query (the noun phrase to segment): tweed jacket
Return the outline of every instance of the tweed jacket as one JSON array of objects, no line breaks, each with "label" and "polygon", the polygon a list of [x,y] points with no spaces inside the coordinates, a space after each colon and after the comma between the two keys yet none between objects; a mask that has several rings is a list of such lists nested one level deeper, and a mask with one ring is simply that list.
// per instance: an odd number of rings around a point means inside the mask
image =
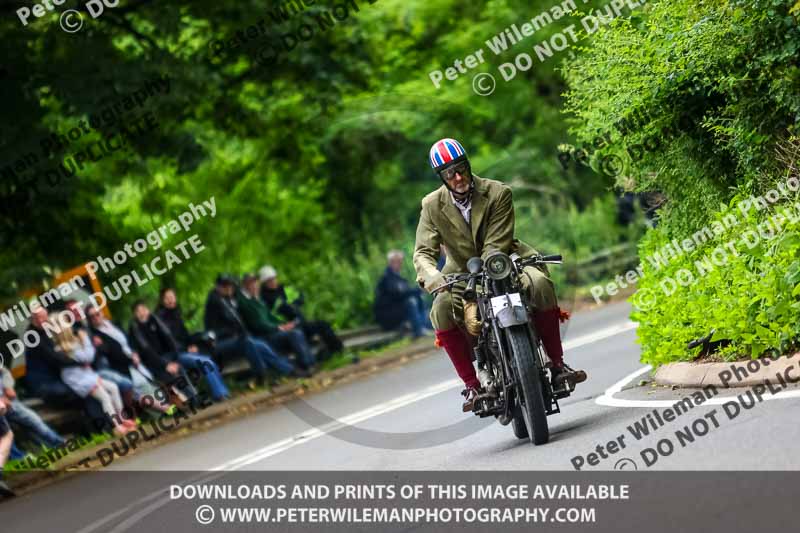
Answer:
[{"label": "tweed jacket", "polygon": [[[420,218],[416,232],[416,241],[413,260],[417,275],[417,283],[431,293],[444,282],[443,274],[467,272],[466,264],[469,258],[476,256],[484,258],[492,251],[499,250],[508,254],[516,253],[525,258],[537,253],[533,248],[514,237],[515,221],[511,187],[501,182],[473,176],[474,186],[470,219],[470,225],[466,222],[458,208],[454,205],[448,189],[444,185],[423,198]],[[440,244],[446,245],[447,259],[441,273],[436,269],[440,253]]]}]

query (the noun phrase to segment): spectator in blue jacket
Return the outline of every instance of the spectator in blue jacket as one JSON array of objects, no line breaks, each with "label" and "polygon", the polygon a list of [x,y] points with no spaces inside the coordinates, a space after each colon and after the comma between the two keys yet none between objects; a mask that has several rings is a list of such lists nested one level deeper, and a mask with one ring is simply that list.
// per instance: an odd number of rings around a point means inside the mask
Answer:
[{"label": "spectator in blue jacket", "polygon": [[393,250],[388,253],[388,265],[377,285],[375,294],[374,311],[376,321],[384,330],[392,330],[401,328],[406,322],[410,323],[413,337],[417,338],[426,334],[430,333],[431,324],[428,317],[428,312],[422,298],[422,292],[420,288],[412,285],[400,274],[404,257],[403,253],[398,250]]}]

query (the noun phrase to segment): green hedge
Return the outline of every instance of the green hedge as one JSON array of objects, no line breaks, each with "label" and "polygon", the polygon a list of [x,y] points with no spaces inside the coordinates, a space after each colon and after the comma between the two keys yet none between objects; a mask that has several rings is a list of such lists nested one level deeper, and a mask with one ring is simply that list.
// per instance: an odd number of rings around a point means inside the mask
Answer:
[{"label": "green hedge", "polygon": [[[669,242],[664,232],[651,231],[640,244],[644,276],[639,283],[639,292],[632,301],[641,308],[634,312],[632,318],[640,322],[638,334],[643,346],[642,361],[656,365],[677,360],[692,360],[700,349],[686,350],[686,343],[716,330],[712,341],[725,339],[731,341],[719,354],[727,359],[745,355],[756,357],[766,352],[776,355],[793,348],[800,335],[800,238],[800,194],[795,193],[764,209],[747,209],[744,215],[736,206],[749,197],[744,194],[735,195],[727,209],[717,210],[711,222],[719,231],[702,246],[656,266],[653,257]],[[738,223],[723,225],[723,216],[735,216]]]},{"label": "green hedge", "polygon": [[[640,251],[647,275],[640,287],[655,290],[679,269],[690,267],[702,249],[659,270],[649,267],[646,257],[672,239],[682,240],[722,215],[720,205],[766,191],[797,159],[776,156],[776,150],[800,132],[800,31],[795,0],[715,1],[655,1],[631,18],[619,20],[587,38],[585,51],[564,70],[569,83],[567,110],[573,115],[572,131],[583,145],[606,133],[611,142],[594,152],[594,163],[611,153],[627,158],[627,167],[617,183],[639,191],[658,191],[664,194],[660,225],[644,239]],[[790,340],[797,337],[797,227],[786,227],[786,235],[762,248],[741,251],[741,255],[689,287],[679,289],[636,313],[645,362],[659,363],[690,358],[685,342],[707,333],[712,326],[719,330],[717,337],[733,340],[723,355],[731,358],[735,352],[753,357],[766,350],[787,350]],[[625,155],[630,145],[648,143],[655,148],[631,158]]]}]

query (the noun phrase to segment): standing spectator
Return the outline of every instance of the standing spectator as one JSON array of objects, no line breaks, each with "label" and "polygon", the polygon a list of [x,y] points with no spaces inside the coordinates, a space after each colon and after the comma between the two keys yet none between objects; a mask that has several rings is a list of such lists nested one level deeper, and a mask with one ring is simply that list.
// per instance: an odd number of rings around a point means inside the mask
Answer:
[{"label": "standing spectator", "polygon": [[250,333],[267,341],[270,346],[282,351],[295,353],[301,366],[307,370],[311,369],[315,362],[314,356],[304,334],[300,329],[295,327],[295,322],[280,323],[278,319],[272,315],[266,305],[259,298],[259,282],[258,277],[252,274],[248,274],[243,277],[242,289],[239,293],[237,300],[241,316]]},{"label": "standing spectator", "polygon": [[15,381],[10,371],[5,368],[0,368],[0,399],[4,400],[7,407],[6,418],[8,422],[24,429],[28,435],[34,439],[38,444],[52,448],[56,448],[64,444],[65,440],[41,419],[39,415],[20,401],[15,390]]},{"label": "standing spectator", "polygon": [[134,303],[132,308],[134,315],[130,328],[130,335],[141,352],[151,355],[167,362],[166,370],[174,375],[183,368],[189,368],[203,373],[212,395],[214,401],[222,401],[230,397],[230,393],[224,382],[217,366],[210,357],[201,354],[184,352],[180,351],[178,344],[165,324],[154,314],[149,309],[145,302],[140,300]]},{"label": "standing spectator", "polygon": [[2,479],[3,469],[8,458],[13,444],[14,436],[5,417],[7,410],[6,401],[0,398],[0,497],[7,498],[14,497],[15,494]]},{"label": "standing spectator", "polygon": [[265,342],[254,338],[247,334],[247,329],[239,314],[234,296],[235,292],[235,283],[233,277],[222,273],[217,279],[214,288],[209,292],[205,307],[205,328],[209,331],[213,331],[216,337],[216,348],[219,355],[227,360],[243,353],[247,358],[259,384],[263,384],[266,378],[268,368],[273,368],[284,375],[291,375],[297,377],[309,377],[308,371],[295,367],[285,358],[276,354],[272,348]]},{"label": "standing spectator", "polygon": [[76,394],[82,397],[92,396],[101,404],[104,412],[113,422],[115,434],[121,436],[136,428],[136,423],[132,420],[124,418],[122,400],[117,385],[111,381],[101,378],[91,367],[95,354],[95,349],[87,333],[81,329],[76,336],[71,328],[60,324],[58,316],[54,314],[50,317],[51,323],[59,330],[55,335],[55,345],[57,351],[79,363],[79,366],[69,366],[62,368],[61,373],[62,381],[68,385]]},{"label": "standing spectator", "polygon": [[[260,296],[270,312],[299,327],[307,339],[319,336],[325,348],[325,358],[343,351],[343,343],[337,336],[328,322],[321,320],[307,320],[302,312],[303,298],[301,294],[280,284],[277,275],[277,271],[271,266],[267,265],[260,269],[259,276],[261,283]],[[295,295],[287,296],[287,293],[298,293]]]},{"label": "standing spectator", "polygon": [[399,329],[406,322],[410,322],[414,339],[429,333],[431,326],[426,308],[422,299],[422,292],[420,288],[413,286],[404,278],[400,274],[404,257],[403,253],[398,250],[393,250],[388,253],[388,265],[376,288],[374,307],[375,319],[382,328],[386,330]]},{"label": "standing spectator", "polygon": [[[39,341],[35,346],[26,348],[26,369],[25,382],[32,393],[44,400],[46,404],[64,408],[68,408],[83,405],[90,419],[96,421],[104,421],[104,413],[100,403],[90,397],[81,398],[72,391],[61,379],[61,369],[79,364],[55,349],[53,341],[43,328],[44,323],[48,320],[47,312],[44,308],[40,307],[32,312],[29,329],[38,335]],[[100,428],[90,428],[95,430]]]}]

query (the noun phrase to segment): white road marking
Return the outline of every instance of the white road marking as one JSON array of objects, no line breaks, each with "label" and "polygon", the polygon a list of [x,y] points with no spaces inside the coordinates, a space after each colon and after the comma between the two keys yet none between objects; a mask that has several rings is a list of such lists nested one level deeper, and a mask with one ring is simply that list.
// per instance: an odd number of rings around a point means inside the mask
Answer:
[{"label": "white road marking", "polygon": [[[211,469],[212,471],[227,470],[236,470],[271,457],[302,444],[316,439],[340,429],[387,413],[449,390],[463,385],[460,379],[452,379],[403,396],[346,416],[317,428],[312,428],[294,436],[276,442],[245,455],[219,465]],[[564,351],[577,348],[618,334],[636,328],[637,323],[626,321],[574,339],[564,343]]]},{"label": "white road marking", "polygon": [[580,337],[567,341],[563,345],[564,352],[611,337],[621,333],[629,331],[638,327],[637,323],[630,321],[626,321]]},{"label": "white road marking", "polygon": [[[361,422],[446,391],[462,386],[460,379],[452,379],[352,414],[318,428],[313,428],[289,438],[279,441],[210,469],[213,474],[195,476],[175,485],[203,484],[223,476],[227,472],[234,471],[330,433],[347,425]],[[82,529],[77,533],[91,533],[138,506],[153,500],[158,500],[129,517],[114,528],[112,533],[120,533],[128,530],[146,516],[171,502],[168,495],[169,489],[165,487],[95,521]],[[638,325],[629,321],[565,342],[563,346],[565,352],[633,329]]]},{"label": "white road marking", "polygon": [[209,470],[215,471],[224,470],[236,470],[267,458],[340,429],[398,409],[429,397],[437,395],[448,390],[462,386],[461,379],[452,379],[400,397],[346,416],[317,428],[312,428],[301,433],[274,443],[248,454],[219,465]]},{"label": "white road marking", "polygon": [[[595,404],[614,407],[639,408],[672,407],[681,399],[669,400],[634,400],[614,398],[614,395],[620,392],[624,386],[640,375],[652,370],[652,365],[647,365],[624,377],[605,391],[603,395],[595,399]],[[739,394],[753,387],[738,387],[730,389],[735,394],[726,396],[716,396],[705,401],[702,405],[721,405],[735,399]],[[796,398],[800,397],[800,389],[784,391],[775,394],[765,391],[761,397],[765,401]],[[686,389],[689,391],[693,391],[698,389]]]}]

